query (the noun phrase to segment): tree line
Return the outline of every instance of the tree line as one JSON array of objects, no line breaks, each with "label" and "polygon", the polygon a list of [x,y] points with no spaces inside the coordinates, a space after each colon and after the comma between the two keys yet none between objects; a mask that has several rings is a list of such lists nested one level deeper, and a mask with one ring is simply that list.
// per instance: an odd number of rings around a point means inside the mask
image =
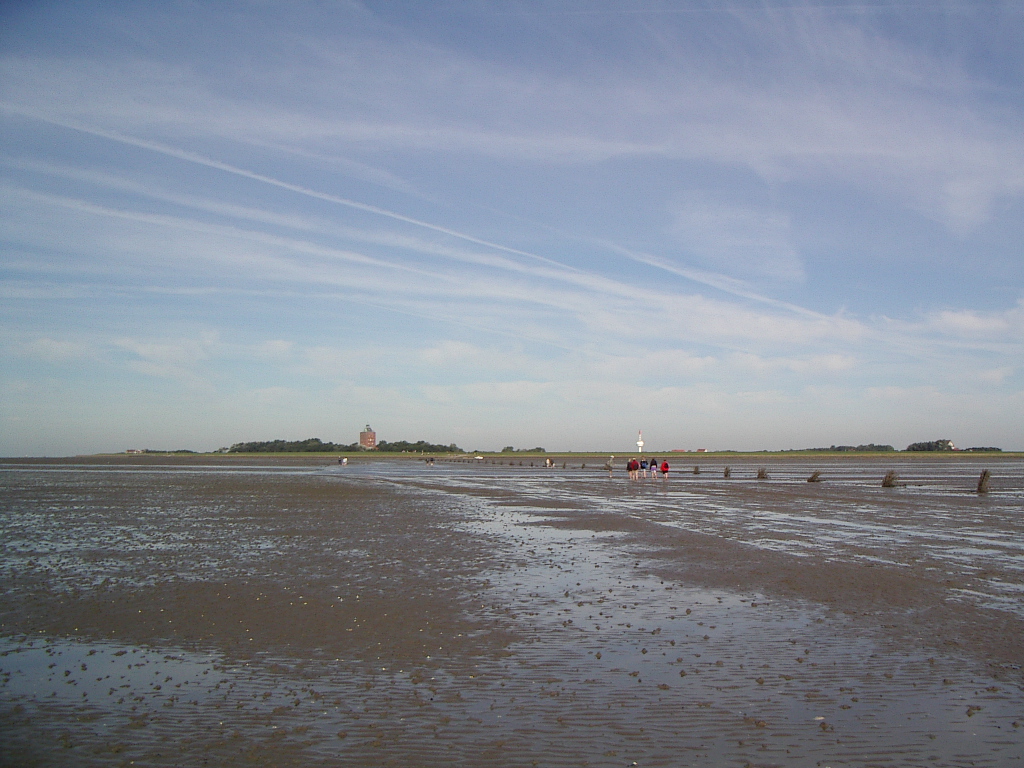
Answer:
[{"label": "tree line", "polygon": [[[318,452],[324,453],[355,452],[363,450],[358,443],[342,444],[321,441],[318,437],[299,441],[274,440],[236,443],[225,451],[229,453],[263,453]],[[377,443],[376,451],[387,453],[466,453],[454,443],[447,445],[435,444],[422,440],[414,442],[402,441],[389,442],[383,440]],[[892,452],[896,450],[892,445],[879,445],[871,443],[854,446],[844,445],[834,445],[828,448],[805,449],[816,452]],[[939,440],[911,443],[905,450],[910,452],[933,451],[955,451],[952,440]],[[544,448],[517,449],[512,446],[505,446],[500,453],[546,453]],[[989,447],[973,447],[963,450],[967,452],[1001,452],[1001,448]],[[179,450],[174,453],[191,453],[191,451]],[[144,452],[158,452],[148,450]]]},{"label": "tree line", "polygon": [[377,450],[383,452],[409,452],[432,453],[463,453],[465,452],[454,443],[447,445],[432,444],[422,440],[413,443],[402,441],[389,442],[380,440],[377,444]]},{"label": "tree line", "polygon": [[[956,450],[951,440],[944,439],[938,440],[912,443],[905,449],[908,451],[920,452],[925,451],[952,451]],[[966,452],[1001,452],[1002,449],[995,447],[972,447],[962,450]]]},{"label": "tree line", "polygon": [[[231,453],[268,453],[313,452],[333,453],[338,452],[355,452],[363,449],[358,443],[344,444],[323,441],[318,438],[310,438],[302,441],[292,441],[280,440],[241,442],[233,444],[226,452]],[[434,444],[420,440],[415,442],[401,441],[379,441],[375,449],[380,452],[465,453],[456,444],[444,445]]]},{"label": "tree line", "polygon": [[833,445],[828,448],[815,448],[809,450],[817,452],[892,452],[896,449],[891,445],[880,445],[872,443],[854,446],[846,445]]},{"label": "tree line", "polygon": [[358,450],[358,444],[354,443],[345,445],[328,442],[324,442],[317,438],[311,438],[306,440],[296,441],[281,440],[242,442],[234,444],[227,450],[228,453],[285,452],[342,452]]}]

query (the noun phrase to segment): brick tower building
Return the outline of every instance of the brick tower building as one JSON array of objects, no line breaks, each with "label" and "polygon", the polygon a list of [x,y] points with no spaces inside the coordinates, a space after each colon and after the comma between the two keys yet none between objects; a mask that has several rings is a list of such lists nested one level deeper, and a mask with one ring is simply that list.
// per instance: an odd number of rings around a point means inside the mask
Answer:
[{"label": "brick tower building", "polygon": [[373,450],[377,448],[376,434],[367,423],[364,431],[360,432],[359,441],[360,448],[366,450]]}]

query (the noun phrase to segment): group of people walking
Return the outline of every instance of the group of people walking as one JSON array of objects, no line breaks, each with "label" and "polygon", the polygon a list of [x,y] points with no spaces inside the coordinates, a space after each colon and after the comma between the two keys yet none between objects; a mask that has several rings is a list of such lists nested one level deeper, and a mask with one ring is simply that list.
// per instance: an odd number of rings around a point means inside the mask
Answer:
[{"label": "group of people walking", "polygon": [[[663,460],[659,466],[658,460],[653,458],[649,460],[632,458],[627,461],[626,467],[629,478],[635,480],[648,477],[648,471],[651,478],[656,478],[658,473],[659,469],[663,478],[667,479],[669,471],[669,465],[667,460]],[[614,456],[610,456],[604,467],[608,472],[609,477],[611,477],[614,469]]]},{"label": "group of people walking", "polygon": [[[653,458],[649,461],[646,459],[640,459],[632,458],[627,463],[627,469],[629,478],[635,480],[648,477],[648,471],[652,479],[658,476],[659,466],[658,460]],[[669,465],[667,460],[663,460],[660,465],[660,471],[663,478],[667,479],[669,471]]]}]

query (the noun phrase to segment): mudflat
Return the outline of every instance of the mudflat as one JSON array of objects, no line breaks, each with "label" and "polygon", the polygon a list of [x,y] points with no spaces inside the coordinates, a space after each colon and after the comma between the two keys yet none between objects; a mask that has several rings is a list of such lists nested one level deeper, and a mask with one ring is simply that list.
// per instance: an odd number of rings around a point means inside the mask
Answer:
[{"label": "mudflat", "polygon": [[[325,459],[143,457],[0,462],[0,762],[5,765],[463,765],[467,766],[894,765],[1024,765],[1024,461],[994,457],[943,460],[772,458],[761,481],[761,460],[717,458],[696,458],[664,477],[640,479],[567,462],[552,469],[486,462],[353,461],[347,468]],[[973,492],[981,468],[993,472],[989,494]],[[895,489],[879,485],[888,468],[901,474]]]}]

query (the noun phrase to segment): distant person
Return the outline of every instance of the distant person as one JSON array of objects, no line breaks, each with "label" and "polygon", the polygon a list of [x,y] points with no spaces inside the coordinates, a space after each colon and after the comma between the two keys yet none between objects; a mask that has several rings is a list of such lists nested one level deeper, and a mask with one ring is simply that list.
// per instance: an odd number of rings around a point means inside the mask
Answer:
[{"label": "distant person", "polygon": [[648,463],[646,459],[641,459],[640,464],[640,468],[643,478],[647,479],[648,473]]},{"label": "distant person", "polygon": [[658,461],[655,457],[649,460],[650,473],[651,479],[656,479],[658,475]]},{"label": "distant person", "polygon": [[663,479],[667,479],[670,467],[668,462],[665,459],[662,463],[660,468]]},{"label": "distant person", "polygon": [[612,474],[614,466],[614,456],[613,454],[605,464],[604,467],[608,472],[608,476],[612,478]]}]

